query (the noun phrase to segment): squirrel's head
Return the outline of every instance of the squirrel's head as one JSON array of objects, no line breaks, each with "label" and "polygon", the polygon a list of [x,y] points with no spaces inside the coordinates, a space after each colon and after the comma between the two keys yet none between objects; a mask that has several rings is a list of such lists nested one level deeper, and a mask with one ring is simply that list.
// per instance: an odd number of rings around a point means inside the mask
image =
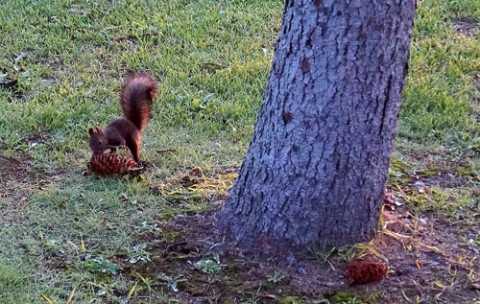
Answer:
[{"label": "squirrel's head", "polygon": [[92,150],[94,155],[98,154],[102,154],[106,151],[104,150],[109,150],[107,137],[106,136],[104,130],[97,126],[94,128],[89,128],[88,132],[90,137],[89,140],[89,144]]}]

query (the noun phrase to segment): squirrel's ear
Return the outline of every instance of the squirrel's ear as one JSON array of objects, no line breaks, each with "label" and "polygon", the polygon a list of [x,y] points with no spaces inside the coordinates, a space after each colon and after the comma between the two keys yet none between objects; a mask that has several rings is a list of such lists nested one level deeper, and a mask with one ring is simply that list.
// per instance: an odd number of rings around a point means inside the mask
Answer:
[{"label": "squirrel's ear", "polygon": [[98,126],[94,127],[96,128],[89,128],[88,133],[89,131],[89,135],[92,135],[97,134],[102,132],[102,129]]}]

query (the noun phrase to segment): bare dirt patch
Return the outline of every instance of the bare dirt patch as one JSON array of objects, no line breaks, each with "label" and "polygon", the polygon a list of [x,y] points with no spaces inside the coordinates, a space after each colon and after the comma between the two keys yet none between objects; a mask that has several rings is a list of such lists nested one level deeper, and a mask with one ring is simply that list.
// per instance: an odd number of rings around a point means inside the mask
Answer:
[{"label": "bare dirt patch", "polygon": [[35,169],[32,165],[34,161],[27,153],[20,149],[20,145],[25,145],[31,147],[41,144],[48,144],[49,138],[45,135],[31,134],[24,137],[19,141],[19,145],[16,149],[17,151],[16,156],[10,157],[5,156],[0,153],[0,197],[10,194],[16,190],[21,190],[24,185],[27,189],[28,186],[32,187],[39,184],[41,185],[47,178],[52,177]]},{"label": "bare dirt patch", "polygon": [[[392,272],[390,278],[382,282],[379,286],[402,295],[403,302],[408,301],[416,302],[420,300],[426,303],[471,303],[480,297],[480,293],[472,287],[479,279],[480,267],[478,262],[479,246],[467,241],[466,235],[461,234],[459,224],[453,224],[445,218],[433,216],[413,217],[409,211],[388,211],[383,214],[386,225],[385,230],[374,240],[377,248],[388,260]],[[474,228],[477,238],[480,232],[478,228]]]},{"label": "bare dirt patch", "polygon": [[[189,303],[238,303],[249,300],[265,303],[305,303],[327,299],[332,303],[346,303],[356,298],[358,303],[471,303],[480,299],[478,284],[480,269],[478,260],[479,246],[468,242],[458,231],[458,227],[436,217],[413,218],[407,210],[385,211],[385,227],[372,242],[357,249],[353,255],[346,257],[341,248],[324,256],[307,253],[283,256],[255,258],[223,243],[215,232],[213,212],[201,215],[176,217],[164,225],[164,232],[176,235],[172,240],[159,242],[151,239],[148,247],[150,262],[136,264],[126,263],[124,258],[118,260],[123,274],[145,278],[155,282],[150,288],[165,291],[170,297]],[[352,258],[371,259],[388,266],[388,277],[379,282],[353,286],[346,274],[347,265]],[[470,233],[479,235],[478,227],[472,227]],[[136,301],[141,302],[141,296]]]},{"label": "bare dirt patch", "polygon": [[461,34],[467,36],[472,37],[477,29],[478,29],[480,24],[479,21],[474,18],[470,17],[464,17],[460,18],[457,18],[453,20],[453,25],[456,31]]},{"label": "bare dirt patch", "polygon": [[34,181],[39,180],[38,174],[29,170],[29,161],[31,160],[25,153],[16,157],[10,157],[0,156],[0,196],[4,197],[12,191],[16,189],[18,190],[17,183],[25,184],[26,183],[30,183]]},{"label": "bare dirt patch", "polygon": [[418,187],[414,184],[422,184],[429,187],[452,188],[465,187],[469,186],[472,182],[478,182],[478,178],[473,171],[471,161],[466,158],[459,159],[454,161],[433,159],[431,155],[416,154],[415,157],[415,163],[421,163],[422,167],[416,168],[408,163],[396,160],[392,162],[392,168],[397,172],[389,178],[389,185],[399,185],[403,187],[409,186]]},{"label": "bare dirt patch", "polygon": [[30,194],[33,189],[42,189],[56,180],[57,176],[48,175],[36,169],[32,165],[33,161],[27,153],[19,153],[14,157],[8,157],[0,155],[0,220],[4,221],[18,215],[22,214],[22,210],[26,207]]},{"label": "bare dirt patch", "polygon": [[[201,214],[175,216],[161,228],[173,238],[160,240],[151,236],[144,239],[150,244],[148,249],[152,257],[151,262],[141,265],[121,264],[125,273],[138,273],[157,282],[157,287],[168,291],[170,296],[186,303],[201,303],[208,301],[219,303],[237,303],[248,300],[263,303],[306,303],[327,300],[331,303],[409,303],[471,303],[480,300],[480,264],[479,260],[480,250],[480,228],[460,221],[453,222],[441,215],[429,214],[418,215],[407,205],[395,206],[395,196],[388,191],[380,233],[368,244],[362,244],[351,249],[338,248],[329,253],[318,253],[313,250],[279,256],[266,256],[255,258],[224,243],[214,227],[216,202],[210,210]],[[452,164],[434,164],[414,178],[413,189],[420,182],[427,186],[456,187],[469,183],[468,174],[459,174],[469,164],[458,163]],[[206,198],[211,198],[227,175],[227,188],[222,188],[220,199],[224,199],[226,190],[234,179],[226,174],[234,172],[234,167],[227,170],[217,170],[211,174],[221,178],[208,178],[194,170],[173,180],[192,192],[201,189],[214,189]],[[353,285],[346,271],[352,260],[365,259],[385,264],[388,268],[387,278],[379,282]],[[219,266],[217,270],[208,274],[198,263],[207,260]],[[164,277],[177,278],[177,292],[173,291]],[[171,195],[172,183],[156,189],[164,195]],[[163,279],[159,279],[159,272],[163,275]]]}]

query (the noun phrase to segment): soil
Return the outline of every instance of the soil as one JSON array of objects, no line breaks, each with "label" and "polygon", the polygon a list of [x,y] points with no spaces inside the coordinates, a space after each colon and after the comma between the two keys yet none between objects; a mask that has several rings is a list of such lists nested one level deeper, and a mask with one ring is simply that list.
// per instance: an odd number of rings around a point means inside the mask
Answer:
[{"label": "soil", "polygon": [[477,30],[479,26],[479,22],[474,18],[470,17],[464,17],[460,18],[457,18],[453,20],[453,24],[456,31],[461,34],[471,37],[475,34],[476,28]]},{"label": "soil", "polygon": [[35,169],[32,165],[33,160],[25,153],[20,152],[14,157],[7,157],[0,154],[0,222],[4,223],[13,220],[19,221],[24,215],[25,208],[28,208],[28,200],[31,194],[32,189],[41,189],[53,183],[58,182],[61,178],[61,170],[58,171],[58,175],[49,175]]},{"label": "soil", "polygon": [[37,174],[29,170],[28,165],[29,160],[28,156],[24,155],[20,155],[14,158],[11,158],[0,155],[0,197],[7,197],[15,194],[19,195],[26,194],[26,192],[22,191],[20,185],[25,185],[30,184],[34,181],[38,181],[42,179],[41,174]]},{"label": "soil", "polygon": [[[178,292],[170,291],[170,296],[186,303],[238,303],[254,298],[260,303],[303,303],[328,300],[332,303],[473,303],[480,300],[479,276],[480,268],[478,259],[480,247],[472,243],[458,232],[458,228],[444,219],[431,216],[415,219],[405,210],[384,211],[384,212],[385,227],[368,246],[356,251],[357,258],[377,261],[388,266],[388,276],[379,282],[353,285],[345,270],[354,257],[345,257],[340,250],[333,251],[330,256],[320,256],[310,253],[294,255],[256,258],[220,242],[218,236],[214,234],[214,212],[202,215],[175,217],[163,228],[179,236],[169,243],[156,243],[149,248],[151,261],[142,265],[122,264],[123,272],[136,273],[153,280],[161,273],[179,277]],[[212,260],[220,266],[218,272],[204,273],[197,263],[202,260]],[[468,234],[478,236],[480,232],[478,227],[468,227]],[[160,282],[159,287],[165,288],[165,284]]]}]

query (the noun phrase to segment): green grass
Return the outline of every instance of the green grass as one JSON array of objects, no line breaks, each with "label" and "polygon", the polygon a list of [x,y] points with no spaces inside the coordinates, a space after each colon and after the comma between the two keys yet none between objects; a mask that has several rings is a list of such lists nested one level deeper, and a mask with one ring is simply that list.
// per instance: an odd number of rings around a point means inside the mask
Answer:
[{"label": "green grass", "polygon": [[480,57],[480,44],[478,40],[480,33],[477,28],[469,36],[455,30],[454,21],[468,17],[470,21],[480,20],[480,7],[477,1],[429,1],[421,4],[418,10],[411,53],[409,78],[404,93],[405,98],[402,107],[402,120],[400,126],[400,136],[436,143],[463,142],[468,133],[478,135],[478,124],[473,112],[478,109],[480,85],[476,76],[480,68],[480,63],[472,58]]},{"label": "green grass", "polygon": [[[260,4],[233,4],[229,2],[204,1],[200,4],[162,1],[121,2],[85,7],[74,1],[58,1],[47,5],[34,2],[23,9],[24,4],[20,2],[5,5],[0,16],[5,28],[1,31],[9,33],[1,43],[6,50],[0,61],[11,78],[20,78],[22,96],[20,100],[12,94],[1,94],[10,104],[2,104],[2,124],[8,126],[0,138],[13,147],[20,137],[36,132],[51,135],[54,150],[64,150],[67,145],[78,150],[78,142],[85,137],[85,130],[93,124],[105,122],[119,114],[117,94],[120,79],[127,71],[147,70],[161,80],[161,89],[155,111],[156,131],[170,129],[180,126],[208,131],[209,135],[226,130],[232,136],[231,130],[236,127],[245,138],[242,128],[253,123],[254,114],[260,102],[271,59],[271,51],[276,35],[275,26],[280,20],[279,1],[264,1]],[[29,56],[16,64],[12,60],[21,52],[27,51]],[[265,55],[262,48],[270,49],[270,53]]]},{"label": "green grass", "polygon": [[[0,90],[0,157],[16,157],[22,165],[10,167],[12,177],[0,187],[0,303],[33,303],[46,302],[65,303],[71,293],[75,294],[75,303],[98,303],[126,301],[128,292],[141,280],[92,272],[85,265],[86,253],[114,262],[115,257],[129,255],[139,243],[138,236],[146,230],[161,238],[169,238],[157,227],[175,213],[209,209],[204,200],[189,196],[173,201],[151,193],[149,185],[198,165],[208,174],[218,166],[240,166],[248,145],[267,79],[283,8],[283,0],[246,1],[152,1],[25,1],[13,0],[0,3],[0,72],[8,79],[19,79],[17,91]],[[404,94],[395,159],[408,163],[406,173],[400,167],[391,170],[403,182],[428,167],[433,160],[468,161],[471,169],[466,189],[447,190],[433,189],[433,198],[413,197],[411,203],[419,212],[440,211],[454,217],[458,210],[475,205],[472,195],[480,173],[478,155],[480,147],[478,115],[480,108],[480,2],[476,0],[449,1],[425,0],[419,3],[410,62],[410,72]],[[142,158],[155,165],[142,180],[102,179],[81,175],[91,154],[86,140],[88,127],[105,124],[119,114],[118,91],[122,76],[128,71],[146,70],[160,80],[160,89],[153,116],[145,134]],[[467,35],[456,31],[454,20],[476,20],[477,28]],[[144,287],[138,293],[148,295],[147,284],[139,284]],[[168,302],[167,292],[155,296]],[[427,160],[420,155],[437,151]],[[15,61],[23,51],[27,56]]]}]

